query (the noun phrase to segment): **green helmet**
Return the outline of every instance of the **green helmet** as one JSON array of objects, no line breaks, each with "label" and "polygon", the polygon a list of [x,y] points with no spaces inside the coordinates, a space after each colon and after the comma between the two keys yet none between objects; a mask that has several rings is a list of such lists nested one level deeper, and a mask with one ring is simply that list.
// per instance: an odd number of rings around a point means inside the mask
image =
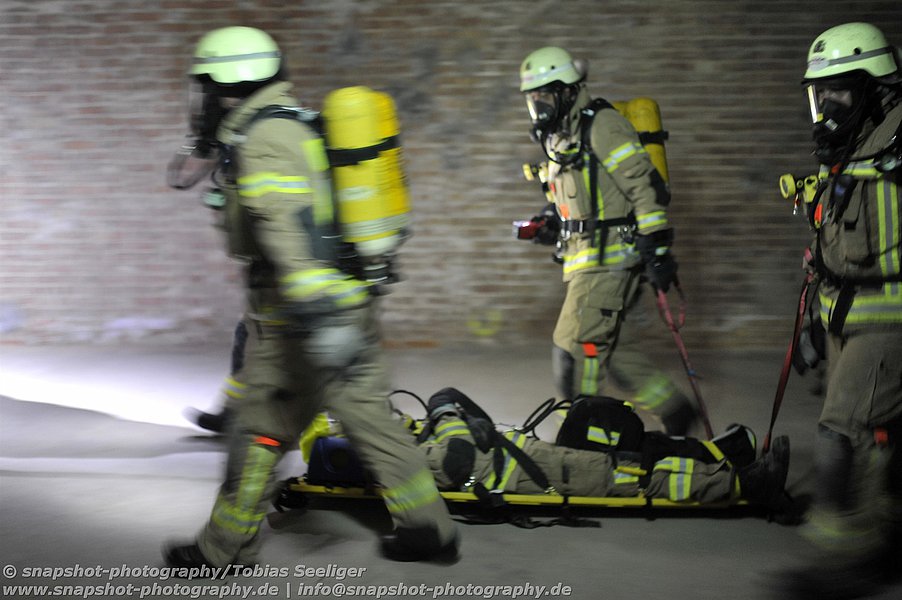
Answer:
[{"label": "green helmet", "polygon": [[567,85],[575,84],[583,80],[587,74],[584,65],[578,61],[574,61],[568,52],[558,47],[549,46],[534,51],[525,58],[520,67],[520,91],[524,92],[536,89],[555,82],[560,82]]},{"label": "green helmet", "polygon": [[214,30],[206,34],[197,44],[190,72],[193,76],[207,75],[217,84],[232,84],[263,81],[273,77],[279,72],[282,55],[276,43],[267,33],[251,27],[233,26]]},{"label": "green helmet", "polygon": [[899,73],[899,67],[896,63],[894,49],[887,41],[883,33],[876,27],[867,23],[856,22],[839,25],[825,31],[814,40],[808,54],[807,69],[804,76],[805,80],[824,79],[861,71],[876,79],[894,79]]}]

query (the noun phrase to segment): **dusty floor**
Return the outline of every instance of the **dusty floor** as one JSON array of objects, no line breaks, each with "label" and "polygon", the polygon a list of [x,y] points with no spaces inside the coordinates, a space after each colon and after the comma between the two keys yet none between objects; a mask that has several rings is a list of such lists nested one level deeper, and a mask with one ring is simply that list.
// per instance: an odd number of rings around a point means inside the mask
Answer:
[{"label": "dusty floor", "polygon": [[[269,516],[261,564],[269,571],[220,581],[163,579],[153,570],[162,566],[160,547],[167,539],[190,539],[209,514],[224,459],[222,441],[190,426],[181,415],[186,406],[213,407],[228,360],[225,349],[44,348],[0,347],[0,566],[4,566],[1,585],[96,586],[89,589],[56,589],[57,595],[108,597],[339,597],[341,586],[374,586],[365,597],[566,597],[590,599],[648,598],[741,600],[771,597],[768,574],[797,560],[805,549],[794,527],[769,522],[761,513],[739,509],[648,513],[635,509],[614,509],[590,515],[597,527],[552,527],[527,530],[507,525],[460,525],[463,541],[461,559],[452,565],[390,563],[376,555],[377,534],[388,529],[387,515],[378,503],[338,502]],[[553,390],[547,349],[480,345],[472,348],[389,352],[396,386],[426,397],[443,386],[456,386],[481,404],[500,422],[519,425]],[[764,438],[784,351],[769,352],[713,352],[692,355],[716,431],[736,421],[749,425]],[[811,448],[820,399],[809,391],[812,382],[793,373],[776,432],[791,436],[793,453],[788,489],[799,498],[811,492]],[[660,355],[660,362],[689,390],[676,353]],[[285,477],[302,474],[304,466],[295,452],[281,465]],[[55,581],[33,567],[72,568]],[[19,597],[51,596],[55,591],[18,590]],[[332,567],[330,572],[305,576],[300,567]],[[338,579],[339,569],[366,569],[361,575]],[[416,413],[416,402],[398,397],[402,408]],[[878,596],[885,599],[902,597],[902,586]]]}]

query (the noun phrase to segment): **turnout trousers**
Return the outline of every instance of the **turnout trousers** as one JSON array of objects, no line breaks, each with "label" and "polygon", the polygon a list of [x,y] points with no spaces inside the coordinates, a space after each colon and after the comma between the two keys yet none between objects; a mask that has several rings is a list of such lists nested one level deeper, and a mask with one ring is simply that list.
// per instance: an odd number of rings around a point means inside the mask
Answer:
[{"label": "turnout trousers", "polygon": [[305,336],[291,333],[284,326],[249,320],[245,363],[234,379],[242,399],[232,404],[237,412],[231,426],[225,477],[208,521],[198,536],[199,549],[214,566],[254,563],[258,552],[260,528],[278,486],[276,465],[286,452],[297,448],[298,438],[319,411],[326,409],[340,421],[343,429],[364,464],[384,488],[386,505],[396,528],[432,529],[443,544],[455,536],[454,524],[426,466],[424,457],[400,422],[393,417],[388,400],[388,380],[376,331],[375,308],[362,311],[363,329],[366,333],[356,360],[343,371],[331,371],[320,366],[305,346]]},{"label": "turnout trousers", "polygon": [[631,401],[639,408],[661,417],[675,413],[690,402],[669,377],[654,365],[643,352],[641,334],[638,326],[643,318],[640,300],[641,270],[594,272],[575,275],[567,285],[566,296],[553,335],[554,346],[553,367],[558,393],[564,398],[572,399],[581,394],[590,395],[601,395],[606,378],[631,395]]}]

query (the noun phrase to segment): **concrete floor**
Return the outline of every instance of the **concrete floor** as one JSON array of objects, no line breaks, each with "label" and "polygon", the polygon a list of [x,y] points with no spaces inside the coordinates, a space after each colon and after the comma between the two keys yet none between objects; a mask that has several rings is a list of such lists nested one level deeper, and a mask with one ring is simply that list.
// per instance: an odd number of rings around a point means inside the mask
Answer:
[{"label": "concrete floor", "polygon": [[[190,426],[181,415],[185,407],[213,408],[228,360],[226,349],[0,347],[0,566],[4,567],[0,585],[91,585],[93,597],[301,597],[302,585],[316,586],[320,597],[338,597],[334,584],[408,587],[392,590],[374,589],[364,597],[451,598],[569,597],[581,599],[655,598],[739,600],[772,597],[768,574],[797,561],[805,549],[794,527],[770,522],[759,513],[741,509],[697,511],[668,510],[650,515],[637,509],[613,509],[590,516],[599,527],[552,527],[527,530],[507,525],[462,525],[462,558],[454,565],[392,563],[376,555],[377,534],[389,530],[385,511],[379,504],[344,501],[269,516],[260,563],[274,571],[221,581],[162,579],[150,570],[162,566],[160,547],[167,539],[190,539],[209,514],[224,462],[222,441]],[[467,348],[389,352],[396,386],[426,397],[444,386],[455,386],[483,405],[500,423],[519,424],[543,401],[553,395],[547,347],[512,348],[488,344]],[[692,354],[715,431],[737,421],[750,426],[764,438],[784,351],[769,352],[719,352]],[[791,436],[793,453],[789,491],[799,497],[810,493],[813,432],[820,400],[808,391],[812,382],[793,373],[776,432]],[[295,577],[296,566],[366,568],[358,578]],[[676,352],[658,357],[679,383],[686,383]],[[72,567],[74,576],[56,579],[26,570],[35,567]],[[285,478],[304,473],[298,453],[291,454],[281,465]],[[53,593],[5,589],[5,597],[42,597]],[[417,402],[398,396],[400,408],[419,415]],[[899,585],[877,597],[902,598]],[[550,424],[539,431],[544,440],[554,437]],[[116,568],[129,573],[110,580]]]}]

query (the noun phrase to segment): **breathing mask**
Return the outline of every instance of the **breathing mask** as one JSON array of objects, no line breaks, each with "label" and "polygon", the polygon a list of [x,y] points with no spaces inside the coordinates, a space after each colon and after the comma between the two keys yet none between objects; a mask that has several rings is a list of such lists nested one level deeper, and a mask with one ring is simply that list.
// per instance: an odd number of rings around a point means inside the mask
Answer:
[{"label": "breathing mask", "polygon": [[822,163],[830,165],[841,160],[861,128],[864,118],[867,113],[869,79],[865,76],[854,76],[809,81],[806,85],[806,91],[812,124],[812,134],[817,147],[815,153]]},{"label": "breathing mask", "polygon": [[216,138],[216,132],[222,120],[229,112],[230,99],[223,98],[221,94],[221,86],[217,86],[207,77],[189,77],[187,98],[189,121],[189,132],[183,145],[176,153],[167,168],[167,182],[169,186],[179,190],[189,189],[214,171],[218,162],[220,145]]}]

